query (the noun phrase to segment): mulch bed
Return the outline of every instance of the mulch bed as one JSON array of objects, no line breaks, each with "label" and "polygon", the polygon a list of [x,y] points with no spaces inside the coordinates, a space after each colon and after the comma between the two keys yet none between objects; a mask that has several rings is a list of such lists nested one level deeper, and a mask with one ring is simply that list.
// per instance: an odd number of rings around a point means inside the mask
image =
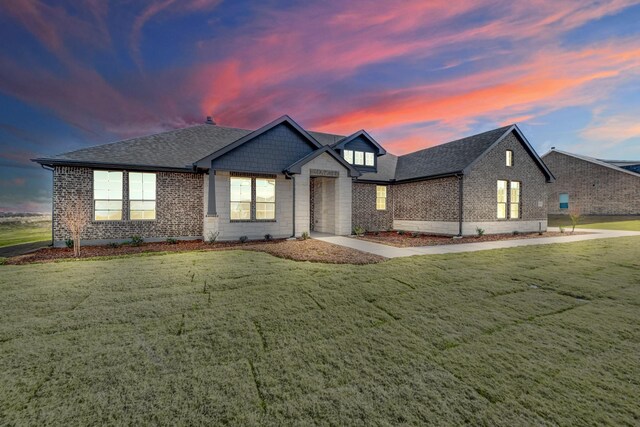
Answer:
[{"label": "mulch bed", "polygon": [[[386,258],[312,239],[304,240],[289,240],[279,239],[270,241],[250,241],[243,243],[238,241],[207,243],[201,240],[181,241],[172,244],[167,242],[144,243],[138,246],[123,244],[116,246],[103,245],[99,246],[82,246],[79,258],[112,257],[135,254],[162,252],[169,252],[235,250],[248,250],[265,252],[278,257],[298,261],[308,261],[339,264],[367,264],[381,262]],[[49,247],[24,255],[7,258],[4,263],[14,265],[56,261],[66,259],[74,259],[73,249],[65,248],[53,248]]]},{"label": "mulch bed", "polygon": [[568,232],[563,233],[557,232],[545,232],[541,235],[536,232],[532,233],[506,234],[498,234],[484,235],[480,237],[476,236],[467,236],[460,238],[454,238],[450,236],[431,235],[427,234],[407,232],[401,234],[397,231],[383,231],[379,232],[368,232],[359,239],[400,247],[434,246],[454,244],[469,243],[486,242],[507,240],[526,239],[549,237],[569,236],[589,233],[579,232],[572,233]]}]

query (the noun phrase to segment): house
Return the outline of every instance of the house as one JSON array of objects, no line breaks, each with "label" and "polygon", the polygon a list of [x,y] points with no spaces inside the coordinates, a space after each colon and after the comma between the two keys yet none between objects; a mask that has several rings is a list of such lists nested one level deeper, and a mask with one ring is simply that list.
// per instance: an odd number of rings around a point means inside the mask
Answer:
[{"label": "house", "polygon": [[364,129],[347,136],[307,131],[288,116],[284,116],[254,131],[218,126],[209,118],[204,124],[79,150],[33,161],[53,170],[53,193],[54,243],[59,246],[70,236],[59,218],[62,207],[72,203],[82,207],[92,218],[82,236],[86,245],[127,240],[133,235],[139,235],[150,241],[168,238],[195,239],[216,235],[221,240],[234,240],[242,236],[252,238],[300,236],[304,231],[348,235],[357,226],[370,230],[400,229],[451,235],[473,235],[479,227],[490,233],[547,230],[547,185],[554,178],[516,125],[508,126],[402,156],[391,155]]},{"label": "house", "polygon": [[604,160],[558,150],[554,148],[543,156],[545,162],[556,178],[555,182],[549,186],[549,197],[548,202],[550,214],[567,214],[570,210],[577,209],[584,215],[640,215],[640,161],[626,161]]}]

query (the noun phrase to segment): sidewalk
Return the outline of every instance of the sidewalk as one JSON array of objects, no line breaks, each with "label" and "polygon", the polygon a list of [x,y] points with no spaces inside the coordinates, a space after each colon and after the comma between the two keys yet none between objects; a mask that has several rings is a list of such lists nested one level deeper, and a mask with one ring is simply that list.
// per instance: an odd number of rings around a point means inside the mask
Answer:
[{"label": "sidewalk", "polygon": [[[318,240],[382,256],[388,258],[404,257],[418,255],[430,255],[468,252],[524,246],[568,243],[599,239],[634,236],[640,236],[640,232],[628,231],[585,229],[581,229],[580,232],[586,232],[590,234],[560,236],[556,237],[543,237],[539,238],[485,242],[456,244],[435,246],[411,247],[401,248],[362,240],[352,237],[324,235],[311,236]],[[559,231],[559,228],[549,227],[548,231]]]}]

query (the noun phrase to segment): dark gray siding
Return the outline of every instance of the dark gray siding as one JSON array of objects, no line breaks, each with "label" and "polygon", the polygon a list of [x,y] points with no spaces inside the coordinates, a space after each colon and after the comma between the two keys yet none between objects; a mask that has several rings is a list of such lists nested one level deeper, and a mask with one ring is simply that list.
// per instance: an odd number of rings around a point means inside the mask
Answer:
[{"label": "dark gray siding", "polygon": [[281,173],[284,169],[312,152],[314,148],[301,134],[288,124],[281,124],[260,135],[218,158],[213,160],[213,169],[221,170],[250,172]]},{"label": "dark gray siding", "polygon": [[[375,173],[377,170],[377,156],[379,152],[378,148],[371,144],[367,139],[362,136],[359,136],[345,145],[344,149],[358,151],[372,152],[375,154],[374,159],[374,167],[370,167],[357,165],[353,165],[355,168],[364,173]],[[342,152],[339,154],[342,155]]]}]

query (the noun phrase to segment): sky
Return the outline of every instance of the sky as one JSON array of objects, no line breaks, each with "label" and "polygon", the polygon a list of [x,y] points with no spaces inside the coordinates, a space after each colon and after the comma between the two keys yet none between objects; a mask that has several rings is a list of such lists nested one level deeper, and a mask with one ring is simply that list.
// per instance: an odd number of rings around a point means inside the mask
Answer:
[{"label": "sky", "polygon": [[600,158],[640,160],[640,1],[608,0],[554,0],[504,1],[482,0],[322,1],[108,0],[1,0],[0,9],[0,211],[45,212],[51,209],[51,174],[29,159],[200,123],[210,114],[219,125],[255,129],[286,113],[307,129],[345,135],[364,128],[391,153],[402,154],[516,122],[541,156],[552,147]]}]

